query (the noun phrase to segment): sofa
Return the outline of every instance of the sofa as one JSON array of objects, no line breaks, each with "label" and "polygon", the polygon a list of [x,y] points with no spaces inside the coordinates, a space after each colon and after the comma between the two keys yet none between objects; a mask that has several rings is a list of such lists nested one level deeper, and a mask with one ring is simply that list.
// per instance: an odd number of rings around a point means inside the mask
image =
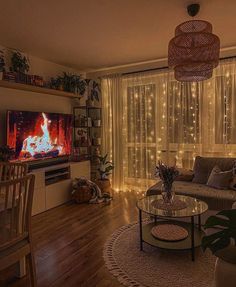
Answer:
[{"label": "sofa", "polygon": [[[234,158],[217,158],[203,157],[197,156],[195,159],[192,175],[189,171],[185,174],[183,173],[174,181],[173,186],[176,194],[183,195],[192,196],[204,201],[208,203],[209,209],[214,210],[230,209],[235,201],[236,203],[236,183],[235,181],[236,177],[234,171],[236,159]],[[218,166],[222,172],[227,171],[232,171],[232,179],[228,187],[223,189],[216,188],[211,186],[207,185],[208,181],[214,167]],[[161,188],[162,182],[160,181],[154,185],[149,188],[146,193],[147,196],[159,194],[161,193]]]}]

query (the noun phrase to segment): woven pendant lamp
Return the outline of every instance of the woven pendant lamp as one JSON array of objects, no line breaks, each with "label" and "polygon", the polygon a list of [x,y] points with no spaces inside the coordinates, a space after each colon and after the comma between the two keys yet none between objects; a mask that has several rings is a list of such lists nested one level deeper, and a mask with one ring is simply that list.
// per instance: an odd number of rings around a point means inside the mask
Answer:
[{"label": "woven pendant lamp", "polygon": [[[212,26],[209,22],[201,20],[191,20],[178,25],[175,30],[175,37],[170,40],[168,50],[168,63],[169,67],[174,69],[175,79],[182,82],[202,81],[211,78],[214,68],[218,66],[219,61],[220,41],[218,37],[212,33]],[[198,12],[200,8],[200,4],[192,4],[187,7],[188,13],[191,16],[195,16]]]}]

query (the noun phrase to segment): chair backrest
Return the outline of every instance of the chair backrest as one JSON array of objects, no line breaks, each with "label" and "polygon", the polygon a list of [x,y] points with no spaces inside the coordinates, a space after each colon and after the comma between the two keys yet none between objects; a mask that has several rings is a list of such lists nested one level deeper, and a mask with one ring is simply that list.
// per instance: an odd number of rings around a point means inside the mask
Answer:
[{"label": "chair backrest", "polygon": [[28,169],[28,165],[24,163],[5,162],[0,162],[0,182],[3,181],[12,180],[20,178],[24,176],[26,176]]},{"label": "chair backrest", "polygon": [[31,174],[18,179],[8,181],[0,182],[0,250],[15,243],[19,241],[27,238],[30,236],[31,228],[31,217],[34,186],[35,177]]}]

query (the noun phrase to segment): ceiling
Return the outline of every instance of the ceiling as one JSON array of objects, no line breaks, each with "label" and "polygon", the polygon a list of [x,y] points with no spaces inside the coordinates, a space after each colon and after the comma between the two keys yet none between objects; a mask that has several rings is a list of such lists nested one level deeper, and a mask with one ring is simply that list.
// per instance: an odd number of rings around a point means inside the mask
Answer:
[{"label": "ceiling", "polygon": [[[186,5],[193,1],[175,0],[48,0],[23,0],[19,1],[13,0],[1,0],[0,19],[0,43],[5,46],[16,48],[33,55],[64,65],[73,67],[84,71],[157,59],[166,57],[169,39],[173,37],[175,27],[182,22],[190,19],[185,10]],[[199,15],[195,18],[209,20],[213,25],[214,32],[221,38],[221,48],[230,47],[236,47],[236,17],[236,0],[204,0],[196,2],[201,3],[201,9]]]}]

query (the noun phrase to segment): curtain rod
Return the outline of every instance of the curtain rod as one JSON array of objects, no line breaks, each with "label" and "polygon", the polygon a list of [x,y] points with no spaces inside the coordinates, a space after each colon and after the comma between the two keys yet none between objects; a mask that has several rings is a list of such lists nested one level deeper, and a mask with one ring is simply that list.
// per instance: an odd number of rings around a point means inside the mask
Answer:
[{"label": "curtain rod", "polygon": [[[170,67],[166,66],[162,66],[164,67],[152,68],[141,70],[130,72],[122,73],[122,75],[129,75],[137,73],[146,72],[154,71],[159,70],[167,69]],[[235,58],[236,60],[236,56],[227,56],[229,57],[224,57],[220,58],[220,60],[224,60],[231,59]]]}]

